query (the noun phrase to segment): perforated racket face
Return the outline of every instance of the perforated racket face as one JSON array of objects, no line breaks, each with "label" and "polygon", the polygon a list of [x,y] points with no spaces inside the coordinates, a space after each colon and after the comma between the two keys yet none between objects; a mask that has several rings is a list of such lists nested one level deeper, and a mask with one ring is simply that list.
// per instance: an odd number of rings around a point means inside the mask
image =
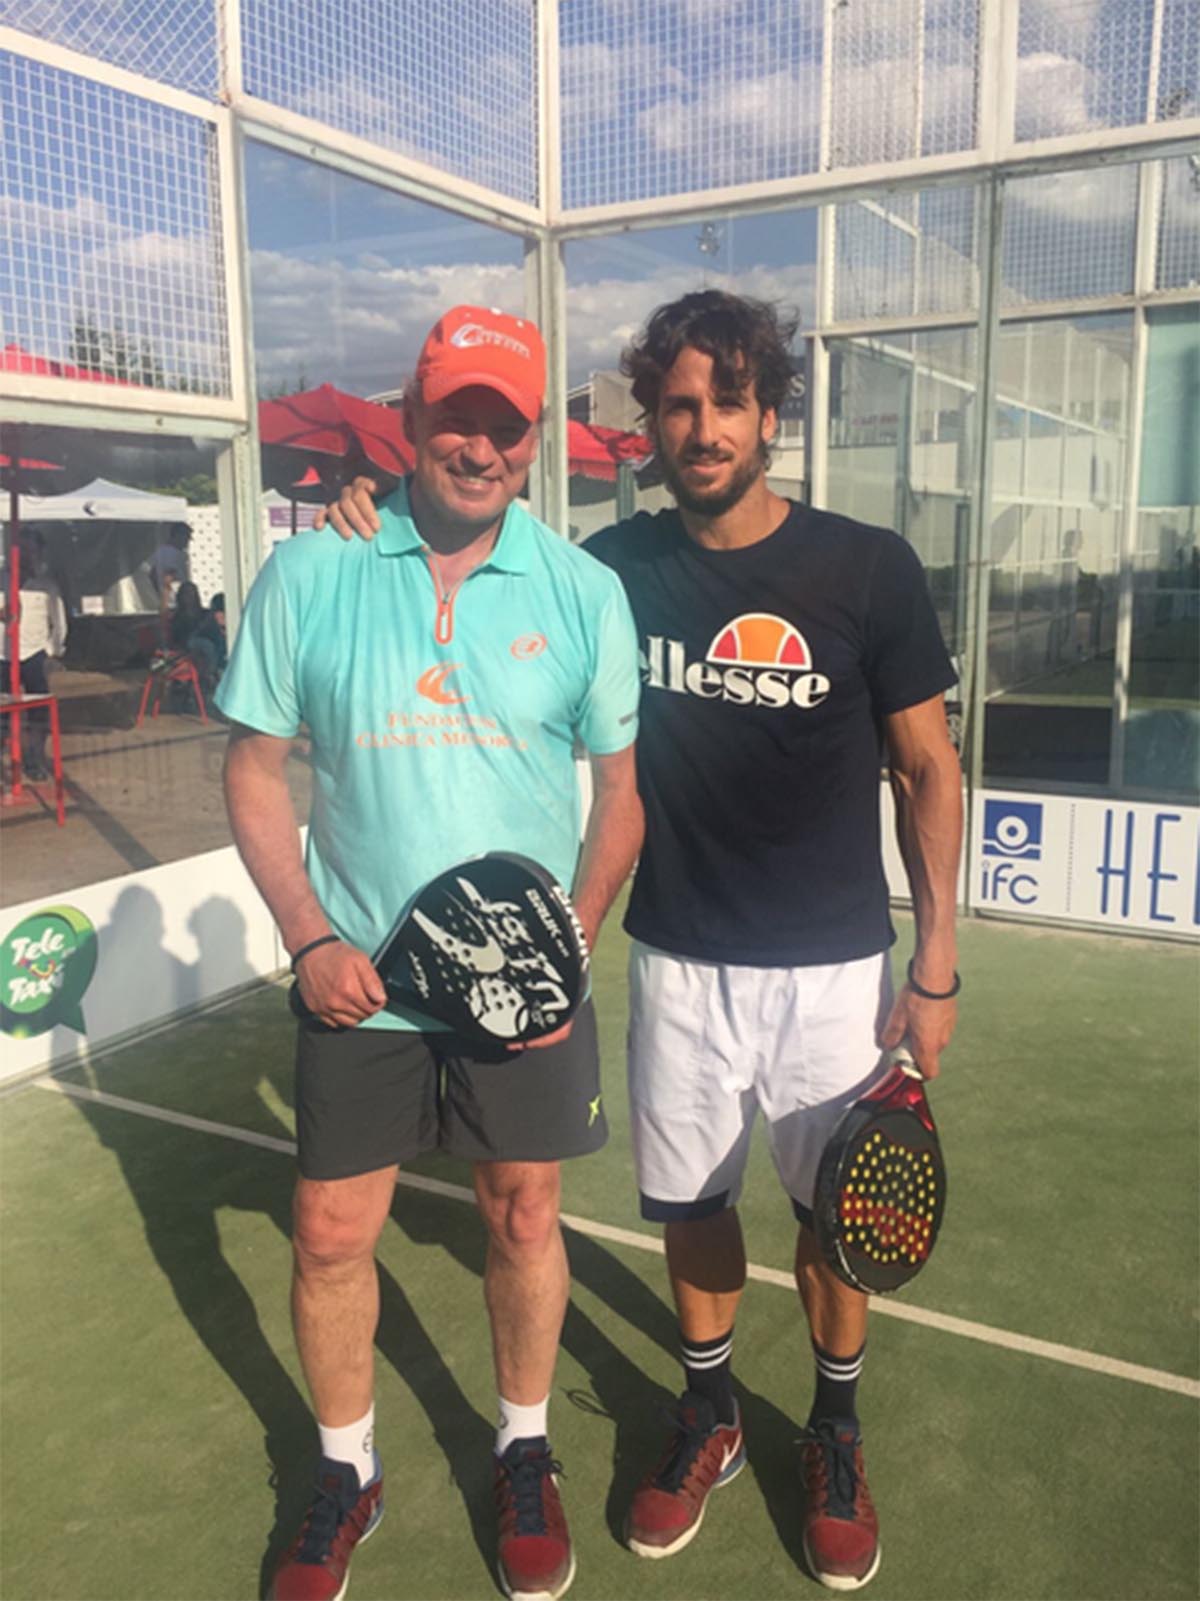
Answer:
[{"label": "perforated racket face", "polygon": [[937,1134],[910,1109],[859,1103],[849,1110],[826,1149],[819,1167],[814,1204],[814,1223],[820,1248],[841,1277],[856,1288],[881,1293],[897,1289],[914,1277],[928,1259],[938,1235],[945,1204],[946,1174]]},{"label": "perforated racket face", "polygon": [[556,1031],[573,1015],[585,993],[587,955],[579,925],[563,889],[537,864],[514,855],[496,853],[449,868],[421,890],[375,960],[391,1001],[438,1018],[468,1040],[521,1043]]}]

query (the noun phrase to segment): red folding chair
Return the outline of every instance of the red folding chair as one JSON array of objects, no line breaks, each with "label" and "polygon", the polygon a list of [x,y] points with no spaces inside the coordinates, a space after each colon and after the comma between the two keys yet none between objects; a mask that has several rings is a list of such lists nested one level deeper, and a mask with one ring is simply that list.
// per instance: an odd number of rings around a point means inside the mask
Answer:
[{"label": "red folding chair", "polygon": [[142,726],[148,704],[153,699],[151,717],[159,716],[164,691],[172,684],[188,684],[194,696],[201,721],[207,723],[206,708],[198,672],[192,657],[185,652],[157,651],[152,658],[143,688],[136,723],[137,728]]}]

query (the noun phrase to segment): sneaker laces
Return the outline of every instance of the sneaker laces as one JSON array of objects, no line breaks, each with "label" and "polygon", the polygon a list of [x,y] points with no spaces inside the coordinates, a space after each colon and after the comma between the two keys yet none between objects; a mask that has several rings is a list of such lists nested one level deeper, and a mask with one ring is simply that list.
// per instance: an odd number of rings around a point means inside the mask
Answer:
[{"label": "sneaker laces", "polygon": [[663,1415],[675,1428],[675,1434],[654,1476],[654,1486],[673,1493],[680,1489],[711,1431],[705,1424],[695,1398],[685,1395],[671,1408],[662,1408]]},{"label": "sneaker laces", "polygon": [[351,1499],[346,1492],[344,1483],[330,1475],[318,1481],[315,1496],[310,1506],[296,1560],[305,1563],[321,1563],[327,1555],[345,1518],[352,1512],[358,1498],[357,1491]]},{"label": "sneaker laces", "polygon": [[515,1533],[519,1535],[541,1535],[547,1532],[543,1490],[544,1480],[551,1475],[565,1476],[562,1466],[547,1450],[523,1455],[513,1463],[501,1458],[501,1463],[507,1476],[515,1512]]},{"label": "sneaker laces", "polygon": [[855,1458],[859,1438],[853,1430],[841,1427],[832,1419],[822,1419],[805,1428],[797,1442],[801,1446],[815,1445],[820,1449],[826,1472],[826,1498],[825,1515],[848,1520],[855,1519],[859,1478]]}]

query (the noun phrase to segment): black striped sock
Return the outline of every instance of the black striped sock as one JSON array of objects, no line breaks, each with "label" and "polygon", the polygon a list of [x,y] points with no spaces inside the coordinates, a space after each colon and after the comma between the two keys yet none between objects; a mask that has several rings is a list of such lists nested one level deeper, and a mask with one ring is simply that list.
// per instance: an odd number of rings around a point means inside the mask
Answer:
[{"label": "black striped sock", "polygon": [[865,1354],[865,1344],[851,1357],[836,1356],[824,1350],[814,1339],[812,1343],[816,1368],[816,1390],[809,1419],[810,1426],[820,1418],[835,1418],[857,1423],[856,1400],[857,1383],[862,1370]]},{"label": "black striped sock", "polygon": [[688,1389],[709,1399],[714,1406],[718,1422],[731,1425],[735,1418],[735,1405],[732,1387],[731,1362],[733,1327],[725,1334],[709,1341],[688,1340],[681,1334],[681,1353],[686,1375]]}]

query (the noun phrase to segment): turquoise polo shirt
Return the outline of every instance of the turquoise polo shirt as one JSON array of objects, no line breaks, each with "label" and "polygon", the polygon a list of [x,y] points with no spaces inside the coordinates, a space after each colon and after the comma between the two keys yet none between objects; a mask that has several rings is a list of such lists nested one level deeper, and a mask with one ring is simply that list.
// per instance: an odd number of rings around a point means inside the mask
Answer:
[{"label": "turquoise polo shirt", "polygon": [[[576,741],[598,756],[623,750],[635,739],[640,682],[635,629],[621,582],[611,570],[552,532],[515,502],[508,509],[491,555],[460,582],[449,606],[440,603],[428,555],[402,486],[380,506],[382,528],[373,541],[342,541],[333,531],[308,531],[276,547],[252,586],[216,701],[227,718],[272,737],[291,738],[306,724],[312,740],[313,791],[305,864],[314,890],[336,933],[373,955],[412,895],[433,876],[466,857],[494,850],[516,851],[538,860],[568,888],[573,880],[580,844],[580,805],[573,753]],[[410,1029],[430,1026],[427,1018],[383,1012],[360,1026]]]}]

